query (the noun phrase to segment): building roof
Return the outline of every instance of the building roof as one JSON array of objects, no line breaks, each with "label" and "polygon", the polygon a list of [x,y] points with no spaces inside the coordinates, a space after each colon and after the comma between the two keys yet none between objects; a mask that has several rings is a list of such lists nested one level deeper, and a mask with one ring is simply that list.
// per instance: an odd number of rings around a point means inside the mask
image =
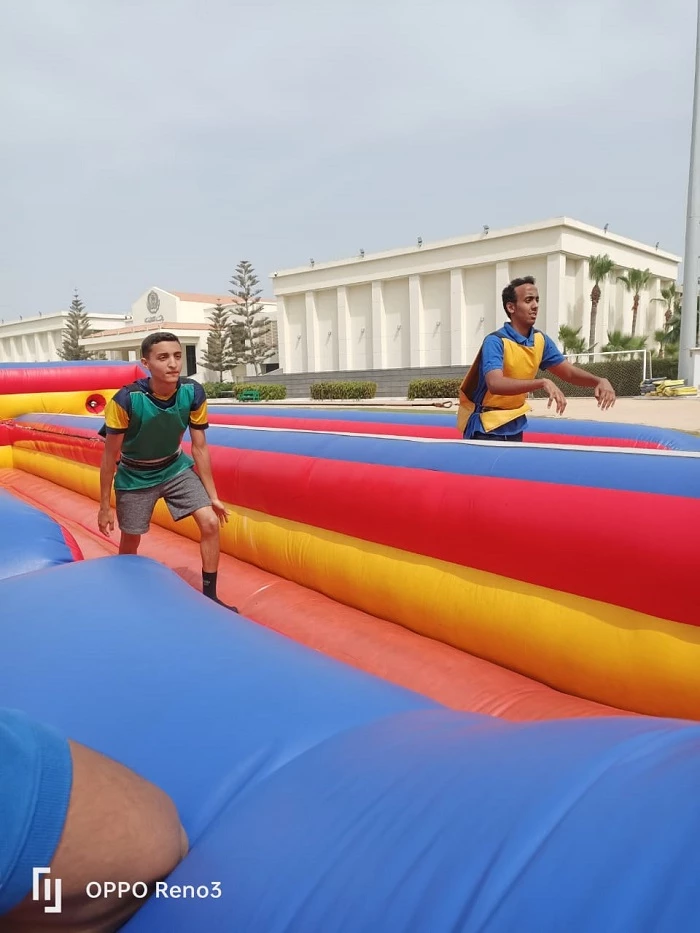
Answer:
[{"label": "building roof", "polygon": [[148,332],[168,331],[172,332],[183,331],[196,331],[209,330],[210,326],[207,322],[197,323],[164,322],[152,323],[145,323],[145,322],[121,328],[110,329],[90,334],[89,339],[104,336],[126,335],[143,331]]},{"label": "building roof", "polygon": [[[175,333],[188,331],[193,332],[210,331],[211,325],[207,322],[197,323],[185,322],[171,322],[148,323],[144,322],[120,328],[115,328],[92,333],[85,340],[102,337],[124,336],[141,332],[152,333],[163,331],[167,331]],[[277,335],[277,321],[271,321],[268,330],[268,334]]]},{"label": "building roof", "polygon": [[360,266],[374,260],[401,257],[411,253],[426,254],[446,247],[466,245],[487,239],[492,241],[526,233],[531,233],[556,227],[564,227],[570,230],[588,234],[600,239],[622,246],[630,247],[640,252],[650,254],[677,264],[681,262],[681,257],[651,245],[631,239],[611,231],[596,227],[568,217],[562,216],[538,222],[507,228],[491,229],[486,225],[481,232],[438,241],[434,241],[377,252],[368,252],[361,256],[357,255],[329,261],[316,261],[311,265],[279,270],[272,275],[274,279],[306,273],[340,268],[346,266]]},{"label": "building roof", "polygon": [[[186,301],[213,305],[220,301],[224,305],[236,303],[239,299],[230,294],[222,294],[186,293],[164,289],[165,291],[181,300]],[[268,299],[261,296],[260,301],[274,303],[274,299]]]},{"label": "building roof", "polygon": [[184,301],[208,304],[216,304],[218,301],[225,305],[235,301],[234,296],[222,294],[217,295],[200,293],[186,293],[168,290],[168,293]]},{"label": "building roof", "polygon": [[[57,319],[63,320],[69,315],[69,310],[60,310],[46,313],[39,312],[31,315],[20,315],[11,319],[4,319],[0,320],[0,326],[6,326],[38,322],[45,322]],[[92,320],[93,318],[115,320],[125,320],[125,314],[108,313],[88,311],[88,317]]]}]

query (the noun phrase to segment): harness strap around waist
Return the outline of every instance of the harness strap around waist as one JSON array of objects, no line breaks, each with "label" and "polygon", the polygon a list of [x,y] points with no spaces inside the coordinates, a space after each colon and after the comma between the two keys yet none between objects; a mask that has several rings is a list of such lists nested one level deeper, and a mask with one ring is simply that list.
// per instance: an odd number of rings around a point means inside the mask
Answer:
[{"label": "harness strap around waist", "polygon": [[179,449],[176,453],[167,457],[152,461],[145,461],[135,460],[121,455],[120,462],[129,468],[139,470],[147,470],[163,468],[172,464],[182,455],[182,449]]}]

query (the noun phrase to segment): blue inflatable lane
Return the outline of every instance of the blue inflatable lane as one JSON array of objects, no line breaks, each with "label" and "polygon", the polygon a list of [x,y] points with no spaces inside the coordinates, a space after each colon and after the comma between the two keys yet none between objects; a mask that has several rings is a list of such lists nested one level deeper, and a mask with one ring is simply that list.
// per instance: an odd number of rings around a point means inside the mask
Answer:
[{"label": "blue inflatable lane", "polygon": [[[316,458],[383,465],[497,478],[514,479],[700,498],[700,453],[692,452],[606,449],[539,446],[535,445],[470,444],[457,440],[350,435],[332,433],[214,425],[207,432],[209,445],[283,453]],[[103,422],[95,417],[35,413],[18,417],[17,422],[99,430]]]},{"label": "blue inflatable lane", "polygon": [[[306,408],[289,405],[275,407],[258,403],[254,405],[237,404],[223,405],[212,402],[209,406],[210,413],[220,415],[251,415],[284,419],[302,418],[312,420],[333,420],[371,423],[434,426],[454,428],[457,437],[457,411],[397,411],[389,409],[371,411],[360,408]],[[628,424],[612,420],[592,421],[564,418],[529,416],[528,421],[528,432],[588,437],[630,439],[659,444],[671,450],[700,451],[700,437],[676,430],[640,424]]]},{"label": "blue inflatable lane", "polygon": [[0,582],[0,705],[17,707],[134,768],[173,795],[193,847],[167,881],[177,895],[152,897],[124,928],[127,933],[454,933],[692,933],[700,915],[700,725],[634,717],[514,723],[454,711],[327,658],[209,602],[160,564],[139,557],[117,557],[43,570],[40,580],[20,577]]},{"label": "blue inflatable lane", "polygon": [[76,542],[66,530],[43,512],[21,501],[4,490],[0,490],[0,579],[28,573],[56,565],[82,560],[82,554]]}]

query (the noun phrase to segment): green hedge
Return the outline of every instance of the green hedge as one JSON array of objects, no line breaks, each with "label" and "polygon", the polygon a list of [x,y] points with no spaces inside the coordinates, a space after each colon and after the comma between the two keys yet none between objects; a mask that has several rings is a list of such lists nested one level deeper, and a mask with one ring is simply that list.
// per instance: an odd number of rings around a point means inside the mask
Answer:
[{"label": "green hedge", "polygon": [[204,383],[203,387],[208,398],[232,397],[237,397],[240,392],[253,390],[259,392],[261,401],[286,399],[287,389],[285,385],[275,384],[264,384],[244,383],[218,382],[216,383]]},{"label": "green hedge", "polygon": [[[641,386],[643,371],[643,360],[631,360],[625,361],[617,360],[595,363],[578,365],[578,368],[608,379],[612,385],[618,397],[635,397],[641,394]],[[537,378],[545,377],[557,384],[566,397],[592,397],[594,392],[593,387],[585,387],[573,386],[544,371],[539,371]],[[653,361],[654,377],[661,374],[660,368],[657,373],[657,364],[671,361]],[[543,398],[547,397],[545,392],[540,390],[532,394],[536,398]]]},{"label": "green hedge", "polygon": [[339,381],[337,382],[325,382],[313,383],[310,388],[311,398],[315,400],[334,399],[370,399],[376,396],[377,384],[373,382],[355,381]]},{"label": "green hedge", "polygon": [[652,359],[652,370],[653,378],[674,379],[678,379],[678,359]]},{"label": "green hedge", "polygon": [[408,399],[443,398],[457,398],[459,393],[459,387],[461,383],[462,379],[434,378],[426,378],[411,381],[408,388]]}]

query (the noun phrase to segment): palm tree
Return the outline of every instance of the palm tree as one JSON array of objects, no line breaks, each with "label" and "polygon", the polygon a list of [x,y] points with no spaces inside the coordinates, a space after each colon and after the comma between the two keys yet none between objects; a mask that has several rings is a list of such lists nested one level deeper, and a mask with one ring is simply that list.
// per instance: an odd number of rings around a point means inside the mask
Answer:
[{"label": "palm tree", "polygon": [[668,324],[671,320],[675,312],[680,313],[682,301],[682,296],[677,289],[675,283],[672,284],[666,288],[661,290],[661,298],[653,298],[652,301],[662,301],[666,304],[666,309],[664,313],[665,323]]},{"label": "palm tree", "polygon": [[671,345],[673,341],[670,338],[670,331],[667,329],[657,329],[654,335],[654,339],[659,345],[658,355],[659,359],[664,359],[666,354],[667,347]]},{"label": "palm tree", "polygon": [[581,328],[574,328],[568,325],[562,324],[559,329],[558,338],[562,345],[564,354],[581,354],[585,352],[586,346],[586,340],[580,335]]},{"label": "palm tree", "polygon": [[589,351],[593,350],[596,340],[596,330],[598,306],[601,296],[601,290],[600,285],[613,271],[615,265],[612,259],[606,253],[605,255],[589,256],[589,278],[595,283],[590,296],[591,300],[591,309],[589,339]]},{"label": "palm tree", "polygon": [[678,308],[666,322],[665,332],[667,336],[667,343],[680,343],[681,317],[681,310]]},{"label": "palm tree", "polygon": [[624,334],[620,331],[608,332],[608,343],[603,347],[603,352],[608,352],[629,353],[628,359],[631,359],[634,352],[644,350],[646,346],[647,337]]},{"label": "palm tree", "polygon": [[618,276],[617,281],[622,282],[625,286],[627,291],[633,292],[633,310],[632,317],[631,336],[635,336],[637,321],[640,296],[641,291],[647,287],[652,278],[651,270],[630,269],[626,275]]}]

